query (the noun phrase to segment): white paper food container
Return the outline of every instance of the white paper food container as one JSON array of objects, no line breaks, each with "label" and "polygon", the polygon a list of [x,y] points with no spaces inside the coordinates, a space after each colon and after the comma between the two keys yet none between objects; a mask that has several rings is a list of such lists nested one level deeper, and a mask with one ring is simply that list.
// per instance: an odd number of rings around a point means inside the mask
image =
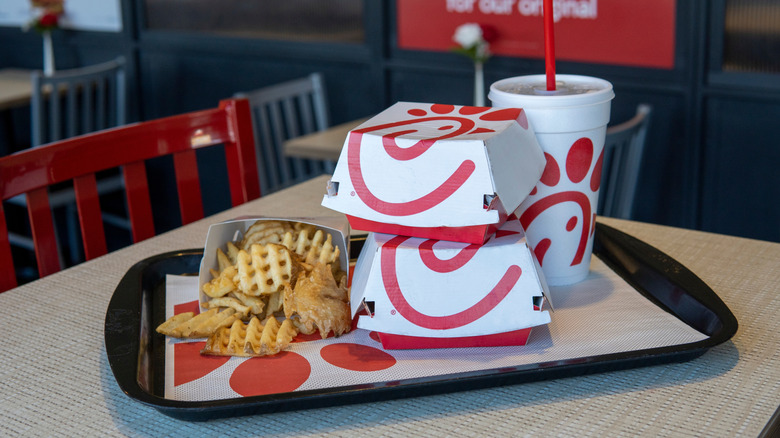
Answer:
[{"label": "white paper food container", "polygon": [[351,131],[346,140],[322,205],[348,215],[352,228],[383,233],[476,243],[483,243],[523,201],[537,183],[545,167],[546,160],[522,109],[515,108],[501,109],[421,103],[399,102]]},{"label": "white paper food container", "polygon": [[[493,344],[481,342],[470,343],[476,338],[515,332],[550,322],[550,314],[541,308],[549,295],[543,275],[528,245],[520,223],[515,219],[507,223],[484,245],[432,240],[374,233],[370,234],[355,266],[351,292],[351,309],[354,315],[369,308],[369,314],[360,314],[357,327],[378,332],[386,348],[418,348],[487,345],[523,345],[525,340]],[[394,337],[393,343],[390,347],[385,341]]]},{"label": "white paper food container", "polygon": [[345,218],[284,218],[262,217],[246,217],[210,225],[204,248],[204,252],[199,271],[199,301],[202,307],[209,298],[203,291],[203,285],[213,279],[209,269],[218,269],[217,255],[217,247],[225,251],[227,242],[236,242],[242,239],[244,232],[258,220],[300,222],[314,225],[319,229],[329,233],[333,236],[333,245],[340,249],[340,268],[348,273],[349,263],[349,225]]}]

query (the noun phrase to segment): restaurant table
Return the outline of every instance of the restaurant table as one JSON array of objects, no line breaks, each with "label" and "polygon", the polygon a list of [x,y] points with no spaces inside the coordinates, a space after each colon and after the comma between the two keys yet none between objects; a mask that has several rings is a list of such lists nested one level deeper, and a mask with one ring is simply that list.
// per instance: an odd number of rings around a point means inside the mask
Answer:
[{"label": "restaurant table", "polygon": [[12,144],[14,137],[14,125],[11,110],[16,108],[25,106],[30,104],[32,95],[31,70],[12,68],[0,69],[0,119],[2,134],[0,134],[0,156],[6,155],[14,150]]},{"label": "restaurant table", "polygon": [[300,158],[337,161],[346,138],[347,134],[353,129],[369,119],[370,118],[361,118],[328,128],[322,131],[294,138],[285,142],[283,145],[285,155]]},{"label": "restaurant table", "polygon": [[26,105],[28,105],[32,96],[31,71],[23,69],[8,68],[4,69],[0,69],[0,111]]},{"label": "restaurant table", "polygon": [[649,243],[689,268],[715,291],[737,317],[740,326],[734,337],[690,361],[444,394],[195,422],[176,419],[132,399],[121,391],[110,369],[104,345],[104,324],[108,303],[121,278],[133,264],[153,255],[176,250],[202,247],[210,224],[244,215],[291,216],[332,216],[340,214],[319,206],[328,180],[322,176],[166,233],[0,294],[0,331],[6,339],[0,359],[0,436],[112,436],[274,435],[279,436],[492,436],[663,436],[686,437],[759,436],[780,402],[780,244],[623,220],[603,218],[598,220]]}]

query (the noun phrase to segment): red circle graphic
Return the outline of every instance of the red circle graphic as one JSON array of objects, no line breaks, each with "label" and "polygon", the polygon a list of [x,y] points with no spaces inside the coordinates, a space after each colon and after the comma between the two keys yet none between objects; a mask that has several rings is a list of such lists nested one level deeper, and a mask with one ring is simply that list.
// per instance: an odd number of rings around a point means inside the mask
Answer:
[{"label": "red circle graphic", "polygon": [[569,151],[566,160],[566,171],[570,180],[577,184],[585,178],[590,168],[593,158],[594,149],[592,141],[586,136],[575,141]]},{"label": "red circle graphic", "polygon": [[440,114],[447,114],[453,111],[454,109],[454,105],[448,104],[434,104],[431,106],[431,110],[435,113]]},{"label": "red circle graphic", "polygon": [[566,230],[569,231],[573,231],[576,226],[578,222],[578,220],[577,216],[572,216],[569,220],[566,225]]},{"label": "red circle graphic", "polygon": [[464,106],[460,108],[459,113],[463,115],[472,115],[480,113],[488,110],[491,108],[485,107]]},{"label": "red circle graphic", "polygon": [[320,352],[321,357],[327,362],[337,367],[353,371],[377,371],[387,369],[395,365],[396,359],[391,355],[377,348],[358,344],[346,343],[338,343],[323,347]]},{"label": "red circle graphic", "polygon": [[195,314],[200,314],[200,309],[199,302],[197,299],[192,301],[178,304],[174,305],[173,312],[175,316],[182,313],[191,312]]},{"label": "red circle graphic", "polygon": [[235,369],[230,378],[230,386],[234,391],[243,396],[250,396],[272,394],[294,391],[308,379],[311,373],[311,367],[307,359],[298,354],[290,352],[282,352],[273,356],[257,357],[246,360]]},{"label": "red circle graphic", "polygon": [[546,163],[545,168],[541,177],[540,182],[550,187],[552,187],[558,184],[560,180],[560,170],[557,162],[553,156],[545,152],[544,155],[546,159]]},{"label": "red circle graphic", "polygon": [[479,117],[480,120],[491,121],[506,121],[515,120],[525,129],[527,129],[527,124],[525,114],[523,110],[518,108],[505,108],[485,113]]},{"label": "red circle graphic", "polygon": [[600,187],[602,174],[603,170],[604,151],[603,149],[600,155],[595,164],[593,172],[591,176],[590,187],[593,192],[598,191]]},{"label": "red circle graphic", "polygon": [[174,344],[174,385],[176,386],[191,382],[207,375],[227,362],[230,357],[206,356],[200,354],[201,349],[205,346],[206,342],[188,342]]}]

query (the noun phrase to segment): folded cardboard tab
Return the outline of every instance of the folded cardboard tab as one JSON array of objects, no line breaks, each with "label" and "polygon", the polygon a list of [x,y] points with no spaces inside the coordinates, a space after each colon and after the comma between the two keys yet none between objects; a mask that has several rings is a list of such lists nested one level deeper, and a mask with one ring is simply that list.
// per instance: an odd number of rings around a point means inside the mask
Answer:
[{"label": "folded cardboard tab", "polygon": [[359,316],[357,327],[378,332],[384,348],[428,348],[509,345],[524,345],[532,327],[551,322],[549,312],[542,309],[549,294],[544,278],[528,245],[519,221],[514,217],[484,244],[471,244],[375,233],[369,235],[354,269],[351,293],[351,308],[354,316],[366,308],[369,314]]},{"label": "folded cardboard tab", "polygon": [[227,242],[239,242],[247,230],[258,221],[278,221],[299,222],[313,225],[317,228],[331,234],[333,239],[333,245],[338,247],[340,251],[339,258],[340,265],[346,272],[349,265],[349,244],[350,228],[346,218],[307,218],[303,217],[287,218],[280,218],[256,216],[258,217],[243,217],[232,220],[214,224],[209,227],[204,248],[204,252],[199,271],[199,300],[201,305],[210,299],[203,291],[203,285],[212,280],[211,269],[218,269],[217,252],[218,248],[226,251]]},{"label": "folded cardboard tab", "polygon": [[497,109],[491,108],[403,102],[399,102],[351,131],[346,140],[322,205],[346,214],[353,228],[368,231],[471,243],[484,243],[529,194],[542,175],[546,160],[522,109],[514,108]]}]

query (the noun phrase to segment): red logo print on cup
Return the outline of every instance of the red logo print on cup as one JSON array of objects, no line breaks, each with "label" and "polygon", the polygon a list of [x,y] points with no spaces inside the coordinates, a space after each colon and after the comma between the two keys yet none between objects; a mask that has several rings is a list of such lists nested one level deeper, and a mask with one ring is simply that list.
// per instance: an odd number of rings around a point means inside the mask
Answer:
[{"label": "red logo print on cup", "polygon": [[[603,156],[603,150],[594,164],[594,149],[592,141],[586,137],[582,137],[574,142],[568,152],[565,165],[565,173],[562,175],[560,165],[551,154],[545,153],[547,163],[539,184],[553,187],[559,184],[563,175],[576,185],[584,181],[589,171],[594,168],[587,188],[596,193],[600,187]],[[595,213],[587,195],[580,191],[565,191],[552,194],[537,200],[521,214],[520,219],[521,224],[525,230],[544,212],[555,205],[570,202],[574,203],[581,209],[583,224],[578,246],[571,263],[571,267],[582,263],[589,235],[595,231]],[[543,266],[545,253],[555,243],[549,238],[544,238],[539,241],[534,248],[534,252],[539,262]],[[575,229],[579,220],[577,216],[573,216],[566,222],[566,230],[571,231]],[[537,192],[537,187],[530,193],[534,196]]]},{"label": "red logo print on cup", "polygon": [[[457,113],[454,105],[432,104],[429,109],[419,108],[412,109],[407,112],[412,118],[354,130],[349,135],[347,146],[347,160],[351,180],[356,193],[365,204],[377,212],[392,216],[409,216],[428,210],[441,203],[462,187],[477,167],[472,160],[464,160],[451,175],[430,192],[410,201],[404,202],[388,202],[377,197],[366,184],[361,167],[361,150],[363,134],[380,130],[393,129],[392,133],[383,136],[382,142],[386,155],[397,161],[411,161],[426,153],[437,141],[463,135],[492,132],[489,128],[477,127],[475,122],[467,116],[483,113],[478,119],[488,121],[516,120],[525,130],[529,127],[523,110],[511,108],[492,111],[485,107],[460,107]],[[438,129],[444,133],[440,136],[422,139],[408,148],[399,147],[396,138],[419,131],[414,124],[437,122],[441,125]]]},{"label": "red logo print on cup", "polygon": [[[443,330],[461,327],[478,320],[498,305],[511,291],[520,278],[522,272],[520,267],[516,265],[510,265],[492,289],[485,294],[483,298],[470,307],[452,315],[436,316],[427,315],[414,308],[405,297],[398,280],[398,274],[396,266],[396,250],[404,242],[410,238],[406,236],[396,236],[384,244],[381,256],[381,268],[383,283],[389,299],[397,312],[411,323],[424,328],[438,330]],[[468,263],[478,252],[480,245],[472,244],[462,249],[459,254],[447,260],[438,259],[432,249],[435,240],[426,240],[419,245],[418,249],[422,262],[432,271],[440,273],[456,271]],[[491,279],[485,279],[488,284]]]}]

